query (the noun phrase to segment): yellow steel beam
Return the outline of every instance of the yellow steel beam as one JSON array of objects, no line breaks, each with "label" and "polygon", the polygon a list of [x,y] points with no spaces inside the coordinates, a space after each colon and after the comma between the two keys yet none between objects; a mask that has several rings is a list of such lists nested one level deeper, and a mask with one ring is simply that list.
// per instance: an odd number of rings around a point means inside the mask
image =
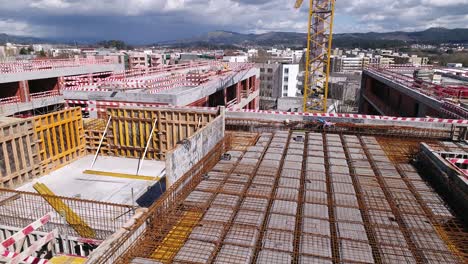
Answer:
[{"label": "yellow steel beam", "polygon": [[139,180],[156,181],[160,180],[160,177],[146,176],[133,174],[119,173],[103,171],[91,170],[87,170],[83,171],[84,174],[88,174],[100,176],[105,176],[121,178],[134,179]]},{"label": "yellow steel beam", "polygon": [[95,231],[78,215],[57,196],[43,183],[37,183],[32,186],[51,206],[54,210],[64,217],[68,224],[81,236],[87,238],[95,238],[96,236]]},{"label": "yellow steel beam", "polygon": [[164,263],[170,263],[178,252],[180,250],[191,233],[193,228],[197,225],[203,214],[200,212],[187,211],[189,212],[185,212],[181,219],[175,224],[168,234],[163,240],[160,246],[155,250],[151,256],[151,258],[160,261]]}]

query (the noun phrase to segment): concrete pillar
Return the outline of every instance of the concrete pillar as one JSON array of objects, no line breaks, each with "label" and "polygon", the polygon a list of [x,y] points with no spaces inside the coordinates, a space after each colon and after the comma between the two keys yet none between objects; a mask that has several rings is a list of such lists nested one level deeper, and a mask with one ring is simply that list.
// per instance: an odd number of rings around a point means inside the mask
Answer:
[{"label": "concrete pillar", "polygon": [[30,102],[30,96],[29,85],[28,80],[23,80],[25,81],[19,81],[19,87],[17,95],[21,96],[20,97],[21,102]]},{"label": "concrete pillar", "polygon": [[251,77],[251,82],[252,90],[255,91],[257,89],[256,84],[256,75],[255,75]]},{"label": "concrete pillar", "polygon": [[246,79],[246,87],[247,97],[249,94],[249,89],[251,88],[250,85],[250,77]]},{"label": "concrete pillar", "polygon": [[225,105],[227,105],[228,100],[227,99],[227,88],[223,89],[224,104]]},{"label": "concrete pillar", "polygon": [[61,91],[62,91],[62,90],[64,86],[64,77],[58,77],[57,79],[57,83],[55,87],[54,86],[54,90]]},{"label": "concrete pillar", "polygon": [[241,91],[242,87],[241,86],[241,82],[238,82],[236,85],[235,90],[236,88],[236,94],[237,102],[238,104],[241,100]]}]

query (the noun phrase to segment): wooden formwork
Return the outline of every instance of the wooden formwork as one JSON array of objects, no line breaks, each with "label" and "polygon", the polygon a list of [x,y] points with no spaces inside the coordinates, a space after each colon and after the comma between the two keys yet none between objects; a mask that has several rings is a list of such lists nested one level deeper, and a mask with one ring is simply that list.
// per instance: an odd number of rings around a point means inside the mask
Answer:
[{"label": "wooden formwork", "polygon": [[34,130],[32,120],[28,120],[2,119],[0,122],[0,187],[12,188],[28,180],[39,176],[41,171],[38,153],[38,148],[36,144],[37,139]]},{"label": "wooden formwork", "polygon": [[[145,158],[150,159],[164,160],[166,152],[174,148],[177,143],[193,134],[215,118],[217,114],[213,111],[205,112],[185,110],[163,109],[142,109],[120,108],[110,108],[106,114],[112,118],[107,133],[101,146],[100,154],[136,158],[140,158],[146,147],[153,125],[156,121],[155,129],[150,141]],[[91,124],[86,126],[86,136],[88,151],[94,153],[97,149],[105,127],[107,120],[93,121],[100,125]]]},{"label": "wooden formwork", "polygon": [[39,151],[43,172],[46,173],[58,168],[75,160],[84,154],[85,145],[83,123],[82,116],[80,108],[73,108],[35,117],[34,118],[34,129],[37,135],[39,144]]},{"label": "wooden formwork", "polygon": [[[85,119],[84,126],[86,145],[86,152],[89,154],[95,154],[99,146],[99,143],[103,135],[105,128],[106,124],[106,120],[102,119],[91,119],[87,118],[89,119]],[[100,151],[100,155],[109,155],[110,151],[108,142],[107,137],[104,136]]]}]

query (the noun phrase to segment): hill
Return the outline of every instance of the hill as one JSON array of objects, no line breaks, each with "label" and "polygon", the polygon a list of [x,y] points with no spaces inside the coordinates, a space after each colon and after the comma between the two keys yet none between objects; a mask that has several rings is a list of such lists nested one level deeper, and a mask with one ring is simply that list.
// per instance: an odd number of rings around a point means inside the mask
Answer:
[{"label": "hill", "polygon": [[[415,32],[405,32],[401,31],[380,33],[375,32],[363,33],[352,33],[334,34],[334,38],[333,42],[335,47],[351,47],[372,48],[379,47],[383,48],[388,47],[396,47],[414,43],[436,44],[449,43],[468,43],[468,29],[462,29],[430,28],[426,30]],[[157,43],[161,45],[196,46],[204,43],[212,45],[227,45],[246,46],[250,45],[263,46],[293,46],[302,47],[306,45],[306,33],[286,32],[272,32],[261,34],[245,34],[227,31],[214,31],[196,37],[172,41],[168,41]]]}]

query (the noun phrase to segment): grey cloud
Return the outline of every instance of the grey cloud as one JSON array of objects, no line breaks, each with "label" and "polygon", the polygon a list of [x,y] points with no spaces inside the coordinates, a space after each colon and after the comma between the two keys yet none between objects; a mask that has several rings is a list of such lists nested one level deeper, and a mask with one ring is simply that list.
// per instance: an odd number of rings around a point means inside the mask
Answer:
[{"label": "grey cloud", "polygon": [[[0,0],[0,33],[6,30],[15,31],[19,34],[32,34],[44,36],[75,37],[79,38],[86,37],[104,39],[113,37],[138,42],[148,42],[181,38],[208,31],[220,29],[244,32],[291,31],[306,31],[307,17],[306,13],[308,1],[304,1],[304,7],[299,11],[293,9],[294,1],[290,0],[126,0],[19,0],[14,1]],[[336,4],[336,19],[335,28],[337,32],[406,30],[423,29],[431,26],[464,27],[468,26],[468,0],[338,0]]]}]

